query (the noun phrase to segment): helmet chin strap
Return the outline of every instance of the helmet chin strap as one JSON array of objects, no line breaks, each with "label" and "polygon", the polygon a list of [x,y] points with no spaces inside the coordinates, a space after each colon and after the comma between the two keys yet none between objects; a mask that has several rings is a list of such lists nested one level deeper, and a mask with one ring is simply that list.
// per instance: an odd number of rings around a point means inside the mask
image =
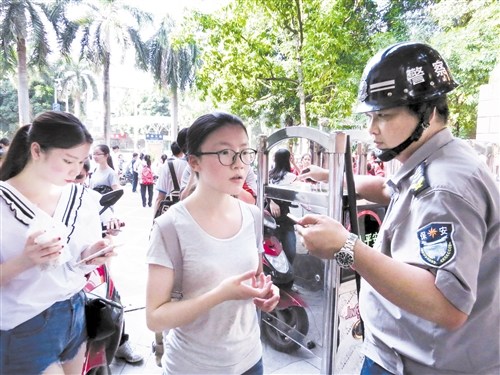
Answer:
[{"label": "helmet chin strap", "polygon": [[432,110],[427,109],[421,116],[420,120],[416,127],[410,136],[403,142],[397,146],[391,149],[379,149],[377,153],[377,157],[383,162],[387,162],[393,159],[414,142],[418,141],[421,137],[424,130],[430,126],[429,119]]}]

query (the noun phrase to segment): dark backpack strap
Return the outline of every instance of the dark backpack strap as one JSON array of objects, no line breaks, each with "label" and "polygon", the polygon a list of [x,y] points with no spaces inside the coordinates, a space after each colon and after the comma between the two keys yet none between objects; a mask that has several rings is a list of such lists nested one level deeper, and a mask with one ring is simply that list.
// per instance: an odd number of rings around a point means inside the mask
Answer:
[{"label": "dark backpack strap", "polygon": [[180,189],[175,171],[173,164],[174,163],[170,160],[168,160],[168,164],[172,179],[174,186],[174,190],[176,191],[180,191]]},{"label": "dark backpack strap", "polygon": [[[359,229],[357,213],[357,209],[356,192],[353,172],[350,139],[349,135],[347,135],[346,143],[345,164],[346,183],[347,189],[347,201],[349,213],[351,232],[359,235]],[[361,278],[359,273],[355,272],[356,290],[357,292],[358,302],[359,304],[359,297],[361,285]],[[362,319],[360,317],[360,325],[363,338],[364,340],[364,324]]]}]

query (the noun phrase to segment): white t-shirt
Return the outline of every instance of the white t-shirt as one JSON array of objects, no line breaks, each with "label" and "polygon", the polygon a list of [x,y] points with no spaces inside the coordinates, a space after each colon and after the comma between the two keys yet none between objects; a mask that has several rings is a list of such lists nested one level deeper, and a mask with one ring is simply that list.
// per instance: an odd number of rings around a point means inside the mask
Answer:
[{"label": "white t-shirt", "polygon": [[99,185],[103,185],[111,187],[114,185],[119,185],[119,178],[117,172],[108,166],[105,170],[102,170],[98,167],[93,171],[89,181],[89,185],[92,189]]},{"label": "white t-shirt", "polygon": [[[162,359],[162,367],[165,373],[172,374],[178,373],[187,374],[241,374],[257,363],[262,356],[262,351],[256,307],[250,298],[244,301],[226,301],[214,307],[208,312],[189,324],[170,330],[165,343],[165,353]],[[185,299],[193,298],[215,288],[225,278],[237,275],[253,269],[257,270],[261,248],[257,249],[257,241],[253,216],[247,204],[240,201],[241,212],[243,216],[242,227],[236,235],[228,239],[215,238],[206,233],[191,216],[181,201],[168,210],[164,215],[172,215],[179,238],[183,259],[183,273],[182,288]],[[152,232],[150,245],[147,256],[147,262],[169,268],[173,267],[171,261],[161,237]],[[153,232],[161,230],[156,223],[153,227]]]},{"label": "white t-shirt", "polygon": [[[156,186],[156,189],[162,193],[167,195],[171,193],[174,189],[174,185],[169,166],[168,161],[167,159],[164,164],[160,167],[158,179]],[[181,184],[181,180],[184,170],[188,165],[187,161],[183,158],[176,158],[173,160],[169,160],[172,162],[173,166],[176,176],[179,188]]]},{"label": "white t-shirt", "polygon": [[[81,259],[81,252],[101,238],[101,226],[99,216],[99,207],[95,200],[83,186],[72,184],[68,184],[63,191],[52,219],[62,223],[68,227],[67,236],[67,245],[71,258],[65,263],[59,266],[50,266],[46,268],[35,266],[21,273],[0,288],[0,302],[1,309],[0,318],[0,330],[9,330],[39,314],[56,302],[67,299],[82,289],[86,283],[85,274],[93,270],[95,266],[75,266],[76,262]],[[27,237],[30,231],[30,224],[36,220],[37,214],[50,218],[45,212],[39,213],[39,209],[7,182],[0,181],[0,262],[5,262],[23,252]]]}]

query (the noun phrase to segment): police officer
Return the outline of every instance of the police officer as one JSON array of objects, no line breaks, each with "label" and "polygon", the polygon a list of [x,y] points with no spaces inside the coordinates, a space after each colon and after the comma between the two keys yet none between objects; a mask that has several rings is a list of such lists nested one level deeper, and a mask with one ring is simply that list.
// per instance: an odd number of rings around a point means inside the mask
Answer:
[{"label": "police officer", "polygon": [[[322,258],[335,258],[341,267],[354,267],[363,278],[360,296],[360,308],[365,327],[363,374],[500,374],[499,334],[500,330],[499,266],[500,262],[500,225],[499,190],[492,176],[473,150],[464,142],[453,137],[446,125],[449,114],[446,95],[457,86],[445,62],[438,52],[428,45],[417,43],[399,43],[381,51],[367,63],[360,86],[357,111],[367,114],[369,131],[383,161],[398,159],[403,165],[389,180],[370,176],[357,176],[356,184],[359,195],[389,205],[376,242],[371,249],[336,221],[326,216],[307,215],[299,222],[306,226],[298,230],[310,253]],[[327,171],[317,167],[302,178],[326,179]]]}]

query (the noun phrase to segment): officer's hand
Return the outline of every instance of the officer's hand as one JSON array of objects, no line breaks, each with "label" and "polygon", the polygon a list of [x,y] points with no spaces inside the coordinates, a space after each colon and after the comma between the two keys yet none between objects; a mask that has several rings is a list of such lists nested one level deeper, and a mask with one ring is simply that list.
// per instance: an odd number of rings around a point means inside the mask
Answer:
[{"label": "officer's hand", "polygon": [[349,233],[339,222],[327,216],[321,215],[307,215],[297,221],[300,225],[296,226],[297,231],[302,238],[302,242],[309,252],[311,254],[320,258],[327,259],[332,259],[335,253],[344,245]]},{"label": "officer's hand", "polygon": [[315,181],[327,182],[328,180],[329,172],[328,170],[315,165],[310,165],[310,166],[304,169],[298,177],[298,179],[304,181],[309,178]]}]

